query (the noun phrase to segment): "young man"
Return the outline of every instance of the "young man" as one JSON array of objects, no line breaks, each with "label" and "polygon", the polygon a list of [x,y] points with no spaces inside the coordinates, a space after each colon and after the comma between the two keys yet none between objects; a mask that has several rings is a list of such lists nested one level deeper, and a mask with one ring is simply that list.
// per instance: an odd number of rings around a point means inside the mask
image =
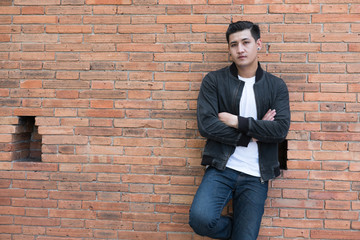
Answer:
[{"label": "young man", "polygon": [[[262,47],[259,26],[247,21],[240,21],[229,25],[226,35],[229,50],[233,63],[228,67],[207,74],[204,78],[199,93],[197,115],[199,131],[207,140],[203,154],[202,165],[208,166],[202,181],[194,198],[190,211],[189,224],[197,234],[217,239],[248,240],[253,240],[257,239],[268,191],[268,180],[277,177],[280,173],[278,158],[278,143],[284,140],[288,133],[290,122],[289,97],[287,87],[283,80],[263,70],[258,62],[257,55]],[[231,198],[233,202],[233,216],[221,216],[221,212]]]}]

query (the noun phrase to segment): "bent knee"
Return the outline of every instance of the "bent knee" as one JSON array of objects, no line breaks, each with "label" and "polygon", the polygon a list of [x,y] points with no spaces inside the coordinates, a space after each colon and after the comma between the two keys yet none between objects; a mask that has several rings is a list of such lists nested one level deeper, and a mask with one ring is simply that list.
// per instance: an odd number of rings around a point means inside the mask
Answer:
[{"label": "bent knee", "polygon": [[213,217],[208,215],[209,214],[205,214],[195,211],[191,211],[189,217],[189,224],[190,226],[194,231],[196,233],[199,235],[204,236],[208,235],[213,229],[216,225],[218,223],[219,219]]}]

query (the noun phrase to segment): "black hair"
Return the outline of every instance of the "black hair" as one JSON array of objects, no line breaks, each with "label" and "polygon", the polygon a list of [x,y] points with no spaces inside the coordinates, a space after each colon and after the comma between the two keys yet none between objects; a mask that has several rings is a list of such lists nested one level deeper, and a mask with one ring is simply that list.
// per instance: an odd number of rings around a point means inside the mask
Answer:
[{"label": "black hair", "polygon": [[235,32],[242,31],[247,29],[251,29],[250,30],[252,36],[255,40],[256,42],[259,38],[260,40],[260,30],[258,25],[253,23],[249,21],[240,21],[233,23],[233,22],[229,24],[229,26],[226,32],[226,37],[228,44],[229,42],[229,36],[233,33],[237,33]]}]

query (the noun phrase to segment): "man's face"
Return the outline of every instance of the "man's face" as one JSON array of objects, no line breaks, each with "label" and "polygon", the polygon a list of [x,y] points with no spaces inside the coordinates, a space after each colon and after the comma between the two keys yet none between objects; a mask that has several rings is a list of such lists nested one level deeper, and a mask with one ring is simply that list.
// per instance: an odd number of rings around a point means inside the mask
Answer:
[{"label": "man's face", "polygon": [[259,38],[256,42],[254,38],[253,38],[249,29],[245,29],[247,30],[239,31],[229,35],[229,52],[231,56],[233,61],[234,61],[238,68],[242,68],[256,65],[257,68],[257,56],[258,48],[262,49],[261,48],[261,41]]}]

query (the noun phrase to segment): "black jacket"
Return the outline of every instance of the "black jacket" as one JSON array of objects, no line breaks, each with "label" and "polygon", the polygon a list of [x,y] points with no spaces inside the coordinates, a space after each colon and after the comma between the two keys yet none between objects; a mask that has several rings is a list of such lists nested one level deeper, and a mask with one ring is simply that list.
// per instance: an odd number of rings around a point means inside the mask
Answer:
[{"label": "black jacket", "polygon": [[[198,98],[197,114],[198,126],[200,134],[207,139],[203,154],[202,165],[209,165],[221,170],[225,169],[229,157],[234,153],[236,146],[247,146],[252,138],[257,139],[259,150],[259,161],[261,177],[263,182],[276,177],[280,174],[278,158],[278,143],[282,142],[286,137],[290,126],[290,119],[289,96],[287,86],[283,80],[263,70],[259,63],[256,75],[254,89],[257,111],[257,118],[261,120],[269,109],[276,109],[275,121],[256,120],[252,118],[239,117],[239,104],[245,82],[238,80],[237,69],[234,63],[232,65],[219,70],[208,73],[204,78],[202,82]],[[226,112],[238,115],[239,125],[238,129],[233,128],[226,125],[219,120],[218,115],[221,112]]]}]

